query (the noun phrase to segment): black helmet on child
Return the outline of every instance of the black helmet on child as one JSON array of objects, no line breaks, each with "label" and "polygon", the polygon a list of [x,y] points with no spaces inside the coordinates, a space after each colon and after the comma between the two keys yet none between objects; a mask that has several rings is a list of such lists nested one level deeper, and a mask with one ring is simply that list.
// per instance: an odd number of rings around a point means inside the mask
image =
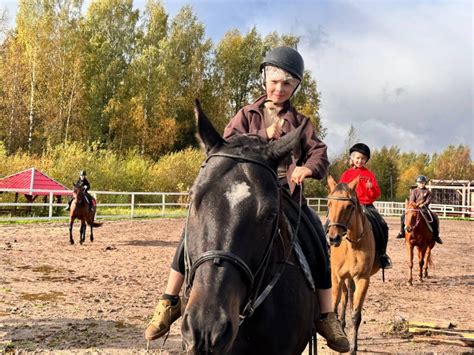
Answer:
[{"label": "black helmet on child", "polygon": [[356,143],[351,147],[349,152],[350,152],[351,155],[354,152],[358,152],[364,154],[367,158],[367,162],[370,158],[371,154],[370,149],[366,144],[362,143]]},{"label": "black helmet on child", "polygon": [[273,49],[267,53],[263,61],[260,66],[260,71],[267,65],[272,65],[280,68],[290,73],[302,82],[304,71],[304,61],[302,57],[295,49],[288,47],[281,46]]},{"label": "black helmet on child", "polygon": [[81,171],[80,172],[80,176],[86,176],[87,174],[85,170]]},{"label": "black helmet on child", "polygon": [[416,180],[417,183],[421,182],[426,183],[427,183],[428,180],[426,176],[422,175],[419,175]]}]

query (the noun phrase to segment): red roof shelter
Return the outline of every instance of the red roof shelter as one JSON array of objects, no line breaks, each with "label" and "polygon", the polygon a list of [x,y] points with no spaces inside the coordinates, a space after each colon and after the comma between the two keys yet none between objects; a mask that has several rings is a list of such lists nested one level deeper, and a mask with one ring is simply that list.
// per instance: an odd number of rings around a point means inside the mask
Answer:
[{"label": "red roof shelter", "polygon": [[71,195],[72,191],[66,187],[35,168],[31,168],[20,172],[0,179],[0,189],[4,192],[10,192],[19,193],[32,196],[41,195],[48,195],[52,192],[54,196],[65,195]]}]

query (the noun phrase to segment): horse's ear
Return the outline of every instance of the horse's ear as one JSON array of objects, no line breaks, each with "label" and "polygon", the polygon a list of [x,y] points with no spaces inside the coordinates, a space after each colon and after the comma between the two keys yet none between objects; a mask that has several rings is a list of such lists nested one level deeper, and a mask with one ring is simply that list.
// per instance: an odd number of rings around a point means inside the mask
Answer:
[{"label": "horse's ear", "polygon": [[222,145],[224,142],[223,138],[221,137],[203,111],[199,100],[197,98],[195,101],[195,114],[197,130],[197,137],[207,154],[212,148]]},{"label": "horse's ear", "polygon": [[335,190],[337,183],[334,178],[330,175],[327,176],[327,181],[329,188],[329,189],[331,193]]},{"label": "horse's ear", "polygon": [[276,141],[272,141],[269,145],[269,154],[270,158],[278,162],[293,150],[297,145],[300,141],[301,135],[308,121],[306,118],[301,125],[297,129],[292,131]]},{"label": "horse's ear", "polygon": [[360,175],[355,178],[355,179],[348,183],[348,187],[352,190],[356,190],[355,189],[358,184],[360,180]]}]

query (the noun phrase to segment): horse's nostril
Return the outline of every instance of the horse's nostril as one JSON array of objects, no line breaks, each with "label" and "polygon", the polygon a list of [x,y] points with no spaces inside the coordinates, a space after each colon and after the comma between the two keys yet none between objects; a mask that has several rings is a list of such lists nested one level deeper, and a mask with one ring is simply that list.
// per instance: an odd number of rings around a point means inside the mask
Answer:
[{"label": "horse's nostril", "polygon": [[341,243],[342,239],[342,238],[339,234],[334,237],[329,237],[330,244],[333,245],[337,246]]}]

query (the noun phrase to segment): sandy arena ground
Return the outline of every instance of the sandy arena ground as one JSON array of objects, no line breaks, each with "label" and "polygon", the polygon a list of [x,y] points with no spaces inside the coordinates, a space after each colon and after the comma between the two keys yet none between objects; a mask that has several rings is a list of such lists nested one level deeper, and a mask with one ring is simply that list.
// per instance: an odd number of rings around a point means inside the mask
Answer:
[{"label": "sandy arena ground", "polygon": [[[67,223],[49,223],[18,225],[0,225],[0,353],[113,353],[125,354],[146,352],[143,334],[147,321],[151,317],[156,299],[164,289],[170,264],[184,221],[183,219],[156,220],[106,221],[102,227],[95,230],[95,241],[81,246],[77,243],[79,225],[75,229],[76,245],[69,245]],[[441,221],[441,235],[445,244],[435,246],[432,256],[435,265],[430,278],[421,284],[416,278],[413,287],[407,286],[407,268],[404,241],[394,239],[398,229],[398,218],[389,218],[390,238],[388,251],[395,265],[386,274],[386,282],[382,283],[380,272],[373,277],[363,311],[359,347],[360,353],[472,353],[473,349],[466,346],[445,343],[437,344],[409,339],[401,321],[441,321],[454,323],[457,329],[474,331],[473,301],[474,297],[473,232],[474,223],[465,221]],[[178,354],[181,348],[179,321],[173,327],[166,343],[161,349],[161,354]],[[161,341],[154,341],[148,353],[160,353]],[[322,339],[318,344],[320,354],[330,352]]]}]

